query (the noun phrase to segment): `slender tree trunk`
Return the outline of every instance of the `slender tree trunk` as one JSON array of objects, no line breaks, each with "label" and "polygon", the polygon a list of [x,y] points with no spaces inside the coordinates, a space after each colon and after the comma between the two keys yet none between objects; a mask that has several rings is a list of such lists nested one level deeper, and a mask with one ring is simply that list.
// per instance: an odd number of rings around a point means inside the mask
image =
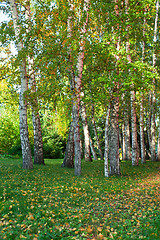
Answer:
[{"label": "slender tree trunk", "polygon": [[150,154],[151,152],[151,104],[152,106],[151,97],[151,91],[149,91],[148,102],[148,106],[146,116],[147,131],[147,133],[149,146]]},{"label": "slender tree trunk", "polygon": [[98,160],[97,155],[94,148],[93,142],[91,137],[89,135],[90,145],[90,146],[93,157],[94,160]]},{"label": "slender tree trunk", "polygon": [[[143,97],[144,99],[143,93],[139,93],[141,94],[140,105],[140,138],[141,154],[141,162],[144,163],[146,162],[145,155],[145,150],[144,135],[144,114],[143,101]],[[145,42],[143,39],[142,48],[142,63],[144,63],[145,59]],[[145,31],[146,19],[144,16],[144,21],[143,34],[143,38],[145,38]],[[144,80],[144,76],[142,72],[142,80]]]},{"label": "slender tree trunk", "polygon": [[122,95],[123,107],[124,107],[123,114],[122,132],[123,141],[122,158],[124,160],[131,160],[131,154],[130,139],[130,135],[129,118],[129,107],[127,93],[125,93]]},{"label": "slender tree trunk", "polygon": [[158,138],[157,151],[157,160],[160,161],[160,118],[159,121],[159,125]]},{"label": "slender tree trunk", "polygon": [[[132,82],[132,90],[130,91],[131,103],[131,121],[132,137],[132,165],[138,165],[138,157],[139,159],[138,152],[138,147],[137,134],[137,130],[136,115],[135,98],[135,94],[136,94],[134,89],[134,85]],[[130,45],[129,40],[127,35],[126,51],[128,55],[127,58],[129,63],[131,63],[131,57],[129,53],[130,49]],[[128,15],[129,1],[127,0],[125,0],[126,10],[126,15]],[[127,25],[127,32],[129,29],[129,25]]]},{"label": "slender tree trunk", "polygon": [[[77,65],[75,71],[73,69],[73,60],[71,56],[71,49],[69,49],[69,60],[71,67],[71,79],[72,99],[73,106],[72,109],[73,118],[74,132],[74,140],[75,160],[75,175],[79,176],[80,174],[81,176],[81,157],[80,136],[79,118],[80,108],[80,101],[81,85],[83,66],[85,50],[85,35],[87,28],[86,30],[88,23],[88,13],[90,0],[84,0],[84,2],[83,13],[85,17],[84,20],[85,20],[82,28],[80,31],[80,39],[79,44],[80,46],[78,55],[77,60]],[[74,6],[71,2],[70,7],[70,12],[71,14],[68,19],[68,37],[71,38],[72,36],[72,15]]]},{"label": "slender tree trunk", "polygon": [[[118,80],[116,80],[114,81],[114,85],[115,85],[113,90],[111,106],[110,115],[110,157],[111,155],[110,162],[110,175],[120,175],[120,170],[119,151],[119,95],[119,84]],[[118,0],[115,0],[115,13],[118,18],[119,16],[119,11]],[[120,37],[118,36],[116,40],[116,48],[117,52],[119,52],[120,46]],[[118,77],[119,75],[119,69],[117,63],[115,70]],[[115,56],[116,61],[118,62],[119,58],[119,56],[117,53]],[[119,24],[117,24],[117,28],[116,29],[118,33],[119,31]]]},{"label": "slender tree trunk", "polygon": [[100,159],[103,160],[103,156],[101,148],[100,143],[98,136],[96,124],[94,116],[94,107],[92,103],[92,123],[95,136],[97,145],[98,146],[99,156],[100,154]]},{"label": "slender tree trunk", "polygon": [[90,137],[88,125],[87,119],[86,110],[83,100],[81,100],[81,115],[83,127],[84,135],[85,152],[85,161],[92,161],[91,155],[90,144]]},{"label": "slender tree trunk", "polygon": [[[31,151],[29,140],[28,126],[27,121],[27,103],[25,99],[25,92],[27,91],[28,85],[26,74],[26,69],[25,60],[21,59],[20,62],[20,67],[19,65],[20,70],[21,86],[19,100],[19,107],[20,127],[20,134],[22,151],[23,167],[25,169],[31,169],[33,168],[33,164],[32,160]],[[19,18],[18,15],[16,4],[14,0],[9,0],[9,2],[12,14],[13,22],[15,33],[16,38],[17,42],[17,49],[19,53],[23,48],[23,44],[20,40],[19,32],[20,34],[20,27],[18,23]]]},{"label": "slender tree trunk", "polygon": [[42,133],[42,131],[41,126],[39,113],[36,109],[35,111],[32,107],[32,117],[34,133],[34,164],[44,164],[43,152],[43,148]]},{"label": "slender tree trunk", "polygon": [[62,167],[74,168],[74,132],[73,121],[71,121],[69,134],[68,137],[66,148],[64,160],[62,164]]},{"label": "slender tree trunk", "polygon": [[[155,115],[156,109],[155,111],[156,105],[156,92],[155,85],[156,81],[155,83],[155,78],[153,79],[153,83],[152,100],[152,108],[151,125],[151,159],[152,161],[156,161],[155,143],[155,130],[156,126],[155,119]],[[159,2],[158,0],[156,3],[156,14],[154,28],[154,34],[153,45],[154,43],[153,52],[153,67],[157,66],[156,65],[156,54],[155,47],[157,40],[157,35],[158,19]]]},{"label": "slender tree trunk", "polygon": [[104,159],[104,173],[105,177],[109,177],[109,162],[108,164],[109,156],[108,158],[109,154],[109,122],[110,110],[110,106],[108,106],[106,117],[105,128],[105,144]]},{"label": "slender tree trunk", "polygon": [[144,135],[144,115],[143,100],[143,94],[142,97],[140,101],[140,137],[141,153],[141,162],[144,163],[146,162],[145,155],[145,150]]},{"label": "slender tree trunk", "polygon": [[[29,87],[31,91],[32,94],[33,92],[35,96],[33,100],[32,98],[31,100],[32,118],[34,134],[34,164],[44,164],[43,151],[42,131],[41,126],[39,113],[38,108],[38,100],[36,96],[36,84],[35,75],[33,71],[33,67],[34,63],[33,56],[32,58],[28,57],[29,78]],[[26,14],[26,19],[28,22],[29,24],[31,21],[31,15],[30,4],[31,3],[27,2],[25,16]],[[27,25],[27,32],[28,34],[31,29],[31,27]]]},{"label": "slender tree trunk", "polygon": [[124,139],[125,143],[125,155],[124,159],[127,160],[131,160],[131,153],[130,138],[130,134],[129,119],[129,115],[128,110],[125,110],[124,115],[124,128],[125,136],[124,134],[125,141]]},{"label": "slender tree trunk", "polygon": [[[33,100],[32,98],[31,101],[32,117],[34,136],[34,164],[44,164],[43,151],[42,131],[41,127],[40,118],[38,110],[38,101],[35,95]],[[31,93],[35,93],[36,96],[36,94],[36,82],[34,74],[32,74],[33,64],[33,59],[28,58],[29,72],[29,87],[31,91]]]},{"label": "slender tree trunk", "polygon": [[122,149],[121,147],[122,151],[122,160],[125,160],[126,156],[126,151],[125,153],[126,148],[125,143],[125,134],[124,125],[124,121],[122,124]]},{"label": "slender tree trunk", "polygon": [[119,97],[115,97],[114,95],[111,105],[110,122],[110,157],[111,155],[110,164],[110,175],[120,175],[120,171],[119,154],[119,126],[118,122],[119,108]]},{"label": "slender tree trunk", "polygon": [[132,164],[133,166],[137,166],[138,164],[138,149],[137,134],[137,130],[136,115],[135,99],[135,92],[133,89],[131,92],[131,120],[132,136]]}]

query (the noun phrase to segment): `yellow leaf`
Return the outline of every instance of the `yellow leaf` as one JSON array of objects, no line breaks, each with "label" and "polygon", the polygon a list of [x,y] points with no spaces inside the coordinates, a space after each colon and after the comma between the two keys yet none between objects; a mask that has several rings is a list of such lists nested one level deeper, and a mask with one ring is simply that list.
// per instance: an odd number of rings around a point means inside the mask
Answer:
[{"label": "yellow leaf", "polygon": [[91,233],[93,229],[91,229],[93,228],[89,225],[87,229],[87,232],[90,233]]},{"label": "yellow leaf", "polygon": [[103,230],[101,229],[103,228],[99,227],[96,229],[100,232]]},{"label": "yellow leaf", "polygon": [[103,235],[100,233],[98,236],[99,239],[103,239]]}]

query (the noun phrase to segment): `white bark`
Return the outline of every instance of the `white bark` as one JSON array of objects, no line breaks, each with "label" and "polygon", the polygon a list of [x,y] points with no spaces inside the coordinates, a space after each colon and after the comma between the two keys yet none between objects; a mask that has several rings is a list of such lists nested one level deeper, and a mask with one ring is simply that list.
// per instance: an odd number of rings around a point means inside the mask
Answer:
[{"label": "white bark", "polygon": [[160,118],[159,120],[159,127],[158,136],[158,140],[157,149],[158,147],[157,152],[157,160],[160,161]]},{"label": "white bark", "polygon": [[94,133],[96,140],[97,145],[100,157],[101,160],[103,160],[103,156],[101,148],[99,139],[97,131],[96,122],[94,116],[94,107],[92,103],[92,122]]},{"label": "white bark", "polygon": [[[41,126],[39,113],[38,108],[38,100],[36,96],[36,82],[35,75],[33,70],[34,62],[33,57],[28,57],[28,62],[29,80],[29,86],[31,93],[34,93],[34,98],[32,99],[31,100],[32,118],[34,135],[34,164],[44,164],[43,151],[42,131]],[[27,2],[25,15],[28,22],[26,29],[26,30],[28,34],[31,29],[31,28],[29,25],[29,24],[31,20],[31,13],[30,6],[29,2]]]},{"label": "white bark", "polygon": [[125,117],[124,121],[124,125],[125,139],[125,160],[131,160],[131,153],[130,138],[130,132],[129,121],[129,117],[128,113],[129,115],[128,111],[125,111],[124,116]]},{"label": "white bark", "polygon": [[144,135],[144,115],[143,100],[143,94],[140,101],[140,138],[141,154],[141,162],[144,163],[146,162],[145,155],[145,150]]},{"label": "white bark", "polygon": [[111,104],[110,123],[110,175],[120,175],[120,170],[119,153],[119,126],[118,122],[119,112],[119,98],[114,96]]},{"label": "white bark", "polygon": [[109,122],[110,110],[110,106],[108,106],[106,117],[105,128],[105,143],[104,158],[104,173],[105,177],[109,177],[109,165],[108,161],[109,159],[108,155],[109,151],[109,135],[108,137],[109,129]]},{"label": "white bark", "polygon": [[[80,137],[80,133],[79,122],[80,118],[79,114],[80,108],[80,100],[81,84],[83,67],[85,48],[85,38],[86,28],[88,24],[88,13],[90,0],[85,0],[84,3],[83,13],[85,16],[85,20],[82,28],[80,34],[79,49],[79,53],[77,57],[77,63],[75,73],[73,69],[73,64],[71,56],[71,49],[69,49],[69,59],[71,67],[71,79],[72,99],[72,110],[73,116],[74,134],[74,138],[75,158],[75,175],[80,175],[81,173],[81,154]],[[68,37],[71,38],[72,36],[72,20],[73,4],[70,4],[70,12],[71,14],[68,19]]]},{"label": "white bark", "polygon": [[128,100],[127,96],[124,96],[128,93],[126,93],[122,95],[122,101],[124,102],[123,105],[124,109],[123,114],[122,133],[123,139],[123,144],[122,159],[125,160],[131,160],[131,154],[130,139],[130,135],[129,118],[129,107]]},{"label": "white bark", "polygon": [[[140,138],[141,154],[141,163],[145,163],[146,162],[145,155],[145,150],[144,135],[144,114],[143,99],[144,98],[143,93],[139,93],[141,94],[140,105]],[[142,46],[142,63],[144,63],[145,59],[145,42],[143,39]],[[145,38],[145,32],[146,18],[144,17],[143,35],[143,38]],[[144,75],[142,72],[142,80],[144,80]]]},{"label": "white bark", "polygon": [[[134,84],[132,82],[132,88],[134,88],[130,91],[131,105],[131,121],[132,137],[132,165],[138,165],[138,147],[137,134],[137,130],[136,115],[135,98]],[[130,49],[130,43],[128,37],[127,35],[127,37],[126,50],[128,62],[131,63],[131,57],[129,53]],[[128,15],[129,1],[127,0],[125,0],[126,10],[126,15]],[[129,25],[127,25],[127,32],[129,28]]]},{"label": "white bark", "polygon": [[137,130],[136,115],[135,99],[135,92],[133,89],[131,92],[131,120],[132,136],[132,164],[133,166],[137,166],[138,164],[138,149],[137,134]]},{"label": "white bark", "polygon": [[[86,112],[86,108],[84,103],[82,99],[81,101],[81,115],[83,127],[84,134],[84,138],[85,152],[85,161],[92,161],[91,155],[90,144],[90,137],[88,125]],[[82,95],[84,95],[83,92]]]},{"label": "white bark", "polygon": [[94,160],[98,160],[97,155],[94,148],[93,142],[91,137],[89,135],[90,145],[90,146],[93,157]]},{"label": "white bark", "polygon": [[[155,133],[156,129],[155,131],[156,126],[155,119],[155,109],[156,101],[155,84],[155,79],[153,79],[153,83],[152,100],[152,108],[151,125],[151,160],[154,161],[156,160],[155,143]],[[157,36],[158,20],[158,15],[159,5],[159,1],[157,1],[156,4],[156,12],[154,28],[154,34],[153,45],[154,43],[153,50],[153,67],[157,66],[156,65],[156,54],[155,47],[157,40]]]},{"label": "white bark", "polygon": [[[28,85],[26,75],[26,71],[25,60],[23,59],[20,60],[20,64],[19,66],[20,70],[21,86],[19,100],[19,108],[20,128],[20,134],[22,151],[23,167],[23,168],[28,169],[33,168],[33,164],[32,160],[31,151],[30,147],[28,130],[27,117],[27,104],[24,96],[26,91],[27,91]],[[23,44],[21,40],[20,39],[20,27],[18,23],[19,17],[18,19],[18,14],[16,4],[14,0],[9,0],[9,2],[12,14],[13,22],[15,33],[17,44],[17,48],[18,52],[21,52],[23,48]]]}]

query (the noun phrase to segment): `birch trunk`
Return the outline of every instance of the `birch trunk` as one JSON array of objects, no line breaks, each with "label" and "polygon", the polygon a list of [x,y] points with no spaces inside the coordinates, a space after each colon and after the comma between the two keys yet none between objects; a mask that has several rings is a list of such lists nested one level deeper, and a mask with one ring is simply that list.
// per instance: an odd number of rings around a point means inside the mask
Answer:
[{"label": "birch trunk", "polygon": [[144,135],[144,115],[143,100],[143,94],[140,101],[140,138],[141,154],[141,163],[145,163],[146,162],[145,155],[145,150]]},{"label": "birch trunk", "polygon": [[136,115],[135,99],[135,92],[133,89],[131,92],[131,121],[132,137],[132,165],[134,166],[138,166],[138,149],[137,134],[137,130]]},{"label": "birch trunk", "polygon": [[119,127],[118,123],[119,107],[119,98],[114,96],[111,104],[110,123],[110,158],[110,175],[120,175],[120,171],[119,154]]},{"label": "birch trunk", "polygon": [[83,100],[81,100],[81,115],[83,127],[84,134],[84,138],[85,152],[85,161],[90,161],[91,163],[92,159],[91,157],[90,142],[90,137],[88,125],[87,119],[86,110]]},{"label": "birch trunk", "polygon": [[127,93],[126,91],[123,95],[122,93],[122,100],[124,109],[123,112],[123,116],[122,131],[122,135],[123,139],[121,140],[123,141],[122,148],[123,146],[122,155],[122,159],[125,160],[131,160],[131,154],[130,139],[130,135],[129,118],[129,113],[128,108],[129,110],[128,98]]},{"label": "birch trunk", "polygon": [[125,143],[125,134],[124,125],[124,121],[122,124],[122,149],[121,147],[122,151],[122,160],[125,160],[126,156],[126,151],[125,153],[126,148]]},{"label": "birch trunk", "polygon": [[97,155],[94,148],[93,142],[91,137],[89,135],[90,145],[90,146],[93,157],[94,160],[98,160]]},{"label": "birch trunk", "polygon": [[71,121],[69,134],[68,137],[66,148],[64,160],[62,164],[62,167],[74,168],[74,132],[73,121]]},{"label": "birch trunk", "polygon": [[[139,93],[141,94],[140,107],[140,138],[141,154],[141,163],[145,163],[146,162],[145,155],[145,150],[144,135],[144,114],[143,101],[143,97],[144,99],[143,93]],[[145,43],[143,39],[142,48],[142,63],[144,63],[145,59]],[[144,17],[143,35],[143,38],[145,38],[145,32],[146,18]],[[144,80],[144,76],[142,72],[142,80]]]},{"label": "birch trunk", "polygon": [[[152,161],[156,161],[155,143],[155,130],[156,126],[155,119],[155,115],[156,109],[155,111],[156,100],[155,83],[155,79],[153,79],[153,83],[152,100],[152,109],[151,126],[151,159]],[[157,40],[157,35],[158,19],[159,2],[158,0],[156,3],[156,14],[154,28],[154,34],[153,45],[154,43],[153,50],[153,67],[157,66],[156,65],[156,54],[155,47]]]},{"label": "birch trunk", "polygon": [[[135,95],[134,84],[132,84],[132,90],[130,91],[131,105],[131,121],[132,137],[132,165],[138,165],[138,146],[137,135],[137,131],[136,114],[135,99]],[[127,35],[126,52],[128,54],[127,58],[129,63],[131,63],[131,57],[129,53],[130,49],[130,45],[129,40]],[[127,0],[125,0],[126,10],[126,15],[128,15],[129,1]],[[127,31],[129,30],[129,26],[127,24]]]},{"label": "birch trunk", "polygon": [[96,140],[97,145],[100,157],[101,160],[103,160],[103,156],[100,144],[99,137],[98,136],[96,124],[94,116],[94,107],[92,103],[92,122],[94,133]]},{"label": "birch trunk", "polygon": [[[31,101],[32,117],[34,136],[34,164],[44,164],[43,152],[43,148],[42,133],[40,119],[38,108],[38,100],[36,96],[36,84],[35,75],[33,69],[34,63],[33,56],[32,58],[28,57],[28,61],[29,79],[29,87],[31,91],[32,94],[33,92],[35,96],[33,100],[32,98]],[[28,22],[29,24],[31,21],[31,15],[30,4],[31,3],[27,2],[25,16],[26,14],[26,19]],[[31,27],[27,25],[26,30],[28,34],[31,29]]]},{"label": "birch trunk", "polygon": [[[114,85],[115,85],[113,90],[111,107],[110,114],[110,157],[111,155],[110,162],[110,175],[120,175],[120,168],[119,149],[119,96],[118,98],[119,92],[119,83],[117,79],[115,82],[114,80]],[[118,62],[119,58],[119,54],[118,54],[120,47],[120,37],[118,36],[116,40],[116,47],[117,53],[115,56],[116,61]],[[115,0],[115,13],[118,18],[119,16],[119,11],[118,0]],[[115,69],[117,76],[119,75],[119,69],[117,65]],[[117,24],[117,28],[116,29],[118,33],[119,31],[119,24]]]},{"label": "birch trunk", "polygon": [[131,160],[131,153],[130,138],[130,134],[129,119],[129,115],[128,110],[125,110],[124,115],[124,128],[125,136],[124,134],[125,141],[124,139],[125,143],[125,154],[124,159],[127,160]]},{"label": "birch trunk", "polygon": [[157,152],[157,160],[160,161],[160,118],[159,120],[159,127],[158,136],[158,140],[157,149],[158,147]]},{"label": "birch trunk", "polygon": [[104,173],[105,177],[109,177],[109,162],[108,164],[109,158],[109,122],[110,110],[110,106],[108,106],[106,117],[105,128],[105,144],[104,159]]},{"label": "birch trunk", "polygon": [[[27,121],[27,103],[24,96],[26,91],[27,91],[28,85],[26,74],[26,69],[25,60],[21,58],[19,67],[20,69],[20,73],[21,85],[19,99],[19,109],[20,129],[20,134],[22,151],[23,167],[25,169],[31,169],[33,168],[33,164],[32,160],[31,151],[29,140],[28,126]],[[23,48],[23,45],[20,39],[19,32],[20,34],[20,27],[18,23],[19,18],[18,15],[16,4],[14,0],[9,0],[9,2],[12,14],[13,22],[15,33],[16,38],[17,42],[17,49],[20,53]]]},{"label": "birch trunk", "polygon": [[[79,51],[77,59],[77,63],[75,71],[73,69],[73,65],[70,48],[69,53],[69,59],[71,67],[71,79],[72,99],[72,106],[73,104],[72,111],[73,116],[74,134],[74,141],[75,161],[75,175],[79,176],[80,174],[81,176],[81,156],[80,135],[80,129],[79,124],[80,116],[79,118],[80,110],[80,100],[81,84],[83,67],[85,48],[85,36],[86,30],[88,23],[88,13],[90,0],[84,0],[84,3],[83,12],[85,16],[85,21],[81,30],[80,31]],[[71,38],[72,34],[72,15],[74,6],[71,2],[70,7],[70,12],[71,14],[68,19],[68,37]]]},{"label": "birch trunk", "polygon": [[[31,99],[32,118],[33,125],[34,137],[34,164],[44,164],[43,151],[42,131],[41,127],[40,118],[38,110],[38,101],[35,95],[34,99]],[[31,94],[32,92],[36,94],[36,81],[34,75],[31,75],[30,72],[32,71],[29,71],[29,87],[31,90]],[[29,69],[32,69],[33,64],[33,60],[29,58],[28,57]]]}]

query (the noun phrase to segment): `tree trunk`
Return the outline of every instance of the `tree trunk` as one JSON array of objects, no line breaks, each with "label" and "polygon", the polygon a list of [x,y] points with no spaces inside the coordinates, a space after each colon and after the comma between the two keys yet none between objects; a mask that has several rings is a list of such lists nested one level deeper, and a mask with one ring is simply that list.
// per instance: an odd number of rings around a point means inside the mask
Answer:
[{"label": "tree trunk", "polygon": [[[73,116],[74,134],[74,141],[75,161],[75,175],[79,176],[80,174],[81,176],[81,156],[80,137],[79,116],[80,106],[80,102],[81,84],[83,67],[85,48],[85,35],[87,28],[86,30],[88,23],[88,13],[90,0],[84,0],[83,13],[85,17],[81,19],[84,20],[84,21],[82,29],[80,29],[79,53],[78,54],[76,68],[74,72],[73,65],[74,67],[73,60],[71,54],[71,47],[69,50],[69,61],[71,69],[70,74],[71,72],[71,80],[72,100],[72,106],[73,104],[72,111]],[[68,37],[71,38],[72,36],[72,15],[74,7],[72,3],[70,5],[70,12],[71,14],[68,19]]]},{"label": "tree trunk", "polygon": [[141,154],[141,163],[145,163],[146,162],[145,155],[145,150],[144,135],[144,116],[143,101],[143,94],[140,101],[140,138]]},{"label": "tree trunk", "polygon": [[[144,99],[143,93],[140,93],[141,97],[140,102],[140,138],[141,154],[141,163],[145,163],[146,162],[145,155],[145,150],[144,135],[144,114],[143,101],[143,97]],[[143,39],[142,46],[142,63],[144,63],[145,59],[145,42]],[[144,17],[143,35],[143,38],[145,38],[145,32],[146,18]],[[142,80],[144,80],[144,75],[142,72]],[[146,10],[145,13],[143,14],[146,14]]]},{"label": "tree trunk", "polygon": [[135,92],[133,89],[131,92],[131,121],[132,137],[132,164],[133,166],[137,166],[138,164],[138,149],[137,134],[137,130],[136,115],[135,99]]},{"label": "tree trunk", "polygon": [[[31,100],[32,118],[34,134],[34,164],[44,164],[43,151],[42,131],[41,127],[40,118],[38,110],[38,101],[36,95],[33,100],[32,98]],[[29,82],[29,86],[31,90],[31,94],[32,92],[36,94],[36,83],[34,75],[30,75]],[[31,67],[32,62],[30,58],[29,61],[29,67]]]},{"label": "tree trunk", "polygon": [[124,121],[122,124],[122,149],[121,147],[122,153],[122,160],[125,160],[126,156],[126,151],[125,153],[126,148],[125,143],[125,134],[124,125]]},{"label": "tree trunk", "polygon": [[100,143],[98,136],[96,124],[94,116],[94,107],[92,103],[92,123],[95,136],[97,145],[98,146],[99,156],[100,154],[100,159],[103,160],[103,156],[101,148]]},{"label": "tree trunk", "polygon": [[[134,84],[132,82],[132,88],[134,88],[130,91],[131,103],[131,121],[132,137],[132,165],[138,165],[138,147],[137,134],[137,130],[136,115],[135,98]],[[127,36],[126,50],[128,62],[131,63],[131,55],[129,54],[130,50],[130,46],[129,37]],[[129,1],[127,0],[125,0],[126,10],[126,15],[128,15]],[[129,25],[127,25],[127,29],[125,30],[129,31]]]},{"label": "tree trunk", "polygon": [[94,148],[93,142],[91,137],[89,135],[90,145],[90,146],[93,157],[94,160],[98,160],[97,155]]},{"label": "tree trunk", "polygon": [[109,133],[108,135],[109,131],[109,122],[110,110],[110,106],[108,106],[106,117],[105,128],[105,144],[104,159],[104,173],[105,177],[109,177],[109,166],[108,168],[109,164],[108,162],[109,158],[108,156],[109,150]]},{"label": "tree trunk", "polygon": [[111,155],[110,164],[110,175],[120,175],[120,171],[119,154],[119,126],[118,122],[119,106],[119,97],[113,96],[112,102],[111,105],[110,122],[110,157]]},{"label": "tree trunk", "polygon": [[[20,67],[20,72],[21,86],[19,100],[19,107],[20,127],[20,134],[22,151],[23,167],[25,169],[31,169],[33,168],[33,164],[32,160],[31,151],[29,140],[28,126],[27,121],[27,103],[25,99],[25,92],[27,91],[28,85],[26,74],[26,68],[25,61],[22,59],[21,58],[19,69]],[[9,2],[12,14],[13,22],[15,33],[16,38],[17,42],[17,49],[19,53],[23,48],[23,45],[19,38],[20,28],[19,24],[18,26],[18,21],[19,19],[16,4],[14,0],[9,0]]]},{"label": "tree trunk", "polygon": [[[119,92],[119,83],[117,79],[115,82],[114,80],[114,85],[112,97],[110,119],[110,157],[111,155],[110,162],[110,175],[120,175],[120,168],[119,149],[119,96],[118,98]],[[119,59],[119,54],[116,54],[115,56],[116,62],[116,66],[115,70],[118,77],[119,75],[119,69],[117,63]],[[118,0],[115,0],[115,11],[116,17],[119,17],[119,11]],[[120,46],[120,37],[118,36],[115,43],[117,52],[119,52]],[[117,24],[116,31],[119,32],[119,24]]]},{"label": "tree trunk", "polygon": [[131,160],[131,154],[130,139],[130,135],[129,118],[129,108],[127,92],[126,91],[123,95],[122,93],[123,110],[123,115],[122,132],[122,138],[123,136],[122,142],[123,140],[122,149],[122,159],[125,160]]},{"label": "tree trunk", "polygon": [[91,157],[90,142],[90,137],[88,125],[87,119],[86,110],[83,100],[81,100],[81,115],[83,127],[84,135],[85,152],[85,161],[90,161],[91,163],[92,159]]},{"label": "tree trunk", "polygon": [[124,138],[125,144],[125,154],[124,159],[127,160],[131,160],[131,153],[130,138],[130,134],[129,119],[129,115],[128,110],[125,110],[124,115],[124,130],[125,134],[124,136],[125,140]]},{"label": "tree trunk", "polygon": [[[31,94],[34,93],[34,97],[32,98],[31,96],[31,100],[32,118],[34,134],[34,164],[44,164],[43,151],[42,131],[41,128],[40,118],[38,110],[38,100],[36,94],[36,84],[35,75],[33,71],[33,67],[34,63],[33,56],[32,58],[28,57],[28,61],[29,79],[29,87],[31,91]],[[25,15],[28,22],[31,22],[31,17],[30,4],[31,3],[27,2]],[[31,30],[29,26],[28,27],[28,23],[26,28],[27,34]]]},{"label": "tree trunk", "polygon": [[[152,161],[156,161],[155,143],[155,133],[156,129],[155,131],[156,126],[155,119],[155,115],[156,109],[155,111],[156,105],[156,98],[155,79],[153,79],[153,83],[152,100],[152,108],[151,125],[151,159]],[[154,43],[153,50],[153,67],[157,66],[156,65],[156,54],[155,47],[157,40],[157,35],[158,19],[159,2],[158,0],[156,3],[156,14],[154,28],[154,34],[153,45]]]},{"label": "tree trunk", "polygon": [[159,125],[158,138],[157,151],[157,160],[160,161],[160,118],[159,121]]},{"label": "tree trunk", "polygon": [[66,148],[64,160],[62,164],[62,167],[74,168],[74,132],[73,121],[71,121],[69,134],[68,137]]},{"label": "tree trunk", "polygon": [[32,117],[34,133],[34,164],[44,164],[43,152],[43,148],[42,133],[41,125],[40,120],[39,112],[35,110],[32,107]]}]

